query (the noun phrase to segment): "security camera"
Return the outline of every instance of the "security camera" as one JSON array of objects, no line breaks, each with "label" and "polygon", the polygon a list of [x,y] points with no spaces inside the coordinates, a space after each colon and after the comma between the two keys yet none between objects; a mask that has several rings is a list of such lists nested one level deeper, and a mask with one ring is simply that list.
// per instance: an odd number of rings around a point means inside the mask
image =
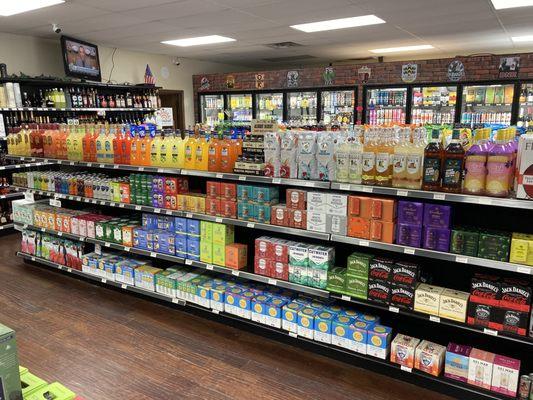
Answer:
[{"label": "security camera", "polygon": [[174,65],[179,66],[181,63],[178,57],[173,57],[172,60],[171,60]]},{"label": "security camera", "polygon": [[62,32],[62,28],[57,24],[52,24],[52,31],[57,34],[61,33]]}]

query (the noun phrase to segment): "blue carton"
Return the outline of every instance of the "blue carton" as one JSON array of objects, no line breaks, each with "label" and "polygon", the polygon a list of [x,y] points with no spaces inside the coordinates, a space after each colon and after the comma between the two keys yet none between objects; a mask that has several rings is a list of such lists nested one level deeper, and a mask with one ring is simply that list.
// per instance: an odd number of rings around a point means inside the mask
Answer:
[{"label": "blue carton", "polygon": [[248,203],[240,201],[239,201],[237,205],[237,215],[238,219],[248,221],[253,221],[255,218],[255,208],[253,204]]},{"label": "blue carton", "polygon": [[350,343],[353,347],[352,350],[362,354],[367,354],[367,350],[368,332],[374,325],[373,323],[368,323],[360,320],[356,320],[353,325],[354,329],[353,336],[352,336],[354,343]]},{"label": "blue carton", "polygon": [[365,314],[363,314],[359,312],[352,309],[344,309],[338,314],[341,315],[342,315],[354,318],[358,318]]},{"label": "blue carton", "polygon": [[267,304],[270,299],[269,295],[264,294],[260,294],[251,299],[251,317],[252,321],[258,322],[266,325],[265,319],[266,321]]},{"label": "blue carton", "polygon": [[310,307],[304,307],[298,311],[298,325],[297,332],[298,336],[302,336],[312,340],[314,336],[314,329],[315,317],[318,313],[317,309]]},{"label": "blue carton", "polygon": [[147,229],[156,229],[157,227],[157,220],[155,215],[153,214],[143,213],[142,216],[142,226]]},{"label": "blue carton", "polygon": [[337,315],[328,311],[320,311],[315,317],[314,336],[314,340],[325,343],[331,344],[332,332],[332,327],[333,321]]},{"label": "blue carton", "polygon": [[367,352],[366,354],[383,359],[387,359],[390,347],[390,343],[392,335],[392,328],[386,326],[380,325],[373,325],[368,331]]},{"label": "blue carton", "polygon": [[254,190],[253,186],[249,185],[239,185],[241,184],[237,185],[237,200],[240,201],[245,202],[254,201]]},{"label": "blue carton", "polygon": [[353,338],[354,330],[354,322],[357,322],[354,318],[343,315],[339,315],[332,321],[332,329],[331,344],[348,349],[352,350],[355,346]]},{"label": "blue carton", "polygon": [[198,220],[191,219],[187,219],[187,234],[191,236],[200,236],[201,230],[200,225],[201,227],[200,221]]},{"label": "blue carton", "polygon": [[139,227],[135,227],[133,233],[133,247],[144,249],[148,249],[147,240],[147,231],[143,228]]},{"label": "blue carton", "polygon": [[187,237],[187,253],[191,255],[198,256],[199,258],[200,254],[200,239],[195,237]]},{"label": "blue carton", "polygon": [[293,301],[283,306],[282,311],[282,329],[293,333],[297,333],[297,329],[298,325],[297,323],[298,319],[298,313],[305,305],[299,302]]},{"label": "blue carton", "polygon": [[253,186],[253,201],[259,204],[264,204],[269,205],[277,203],[279,200],[279,188],[276,186]]},{"label": "blue carton", "polygon": [[175,244],[175,238],[174,234],[167,231],[158,231],[157,236],[158,238],[157,243],[154,239],[154,250],[161,253],[167,254],[174,255],[176,251]]},{"label": "blue carton", "polygon": [[286,298],[278,296],[273,296],[266,305],[267,309],[265,319],[265,324],[276,328],[280,329],[282,325],[282,314],[283,306],[290,301]]},{"label": "blue carton", "polygon": [[263,223],[270,223],[271,217],[271,206],[269,205],[261,205],[257,204],[253,206],[254,214],[254,219],[256,222]]},{"label": "blue carton", "polygon": [[224,311],[225,312],[227,283],[225,282],[221,282],[211,287],[211,298],[210,305],[213,310]]},{"label": "blue carton", "polygon": [[175,217],[174,222],[175,233],[179,233],[186,234],[187,232],[187,219],[185,218],[179,217]]},{"label": "blue carton", "polygon": [[147,230],[146,233],[146,249],[152,251],[154,250],[154,238],[156,235],[156,230]]},{"label": "blue carton", "polygon": [[176,236],[175,234],[175,253],[177,256],[185,258],[186,257],[187,249],[187,238],[186,236],[181,234],[177,234]]}]

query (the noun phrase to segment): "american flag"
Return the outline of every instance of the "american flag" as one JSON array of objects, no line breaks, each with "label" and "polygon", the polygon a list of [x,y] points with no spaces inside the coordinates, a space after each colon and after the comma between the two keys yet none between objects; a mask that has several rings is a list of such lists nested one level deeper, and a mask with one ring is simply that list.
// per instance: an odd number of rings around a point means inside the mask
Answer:
[{"label": "american flag", "polygon": [[144,80],[145,84],[149,84],[154,85],[156,80],[150,69],[149,65],[147,63],[144,78]]}]

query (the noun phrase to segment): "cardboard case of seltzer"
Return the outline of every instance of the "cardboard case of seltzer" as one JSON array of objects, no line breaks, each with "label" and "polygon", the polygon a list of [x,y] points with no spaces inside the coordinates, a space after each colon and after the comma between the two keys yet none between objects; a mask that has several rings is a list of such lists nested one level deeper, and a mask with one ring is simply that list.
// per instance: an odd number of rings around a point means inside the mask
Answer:
[{"label": "cardboard case of seltzer", "polygon": [[0,324],[0,400],[22,400],[22,393],[20,379],[19,365],[15,333],[12,329]]}]

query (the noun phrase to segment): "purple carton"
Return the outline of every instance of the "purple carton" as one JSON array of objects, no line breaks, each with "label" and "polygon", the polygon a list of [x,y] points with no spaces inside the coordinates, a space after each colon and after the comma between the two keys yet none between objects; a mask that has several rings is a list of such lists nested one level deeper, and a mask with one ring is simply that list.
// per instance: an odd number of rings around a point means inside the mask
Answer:
[{"label": "purple carton", "polygon": [[424,223],[423,223],[425,227],[440,228],[448,229],[450,226],[451,211],[451,207],[446,205],[430,204],[425,204],[424,211]]},{"label": "purple carton", "polygon": [[152,196],[152,201],[151,205],[154,207],[159,208],[164,208],[164,204],[165,196],[163,193],[153,193]]},{"label": "purple carton", "polygon": [[413,247],[421,247],[422,241],[422,226],[408,223],[397,223],[397,244]]},{"label": "purple carton", "polygon": [[451,230],[447,229],[428,227],[424,227],[423,248],[444,252],[448,252],[450,244],[450,234]]},{"label": "purple carton", "polygon": [[156,193],[163,194],[165,193],[165,178],[162,176],[154,176],[152,179],[152,193]]},{"label": "purple carton", "polygon": [[415,225],[422,225],[424,214],[424,203],[419,202],[405,201],[399,201],[397,208],[397,219],[398,223],[405,223]]},{"label": "purple carton", "polygon": [[458,344],[450,342],[447,347],[446,351],[445,360],[444,376],[448,378],[464,382],[466,383],[468,379],[469,358],[472,347]]}]

